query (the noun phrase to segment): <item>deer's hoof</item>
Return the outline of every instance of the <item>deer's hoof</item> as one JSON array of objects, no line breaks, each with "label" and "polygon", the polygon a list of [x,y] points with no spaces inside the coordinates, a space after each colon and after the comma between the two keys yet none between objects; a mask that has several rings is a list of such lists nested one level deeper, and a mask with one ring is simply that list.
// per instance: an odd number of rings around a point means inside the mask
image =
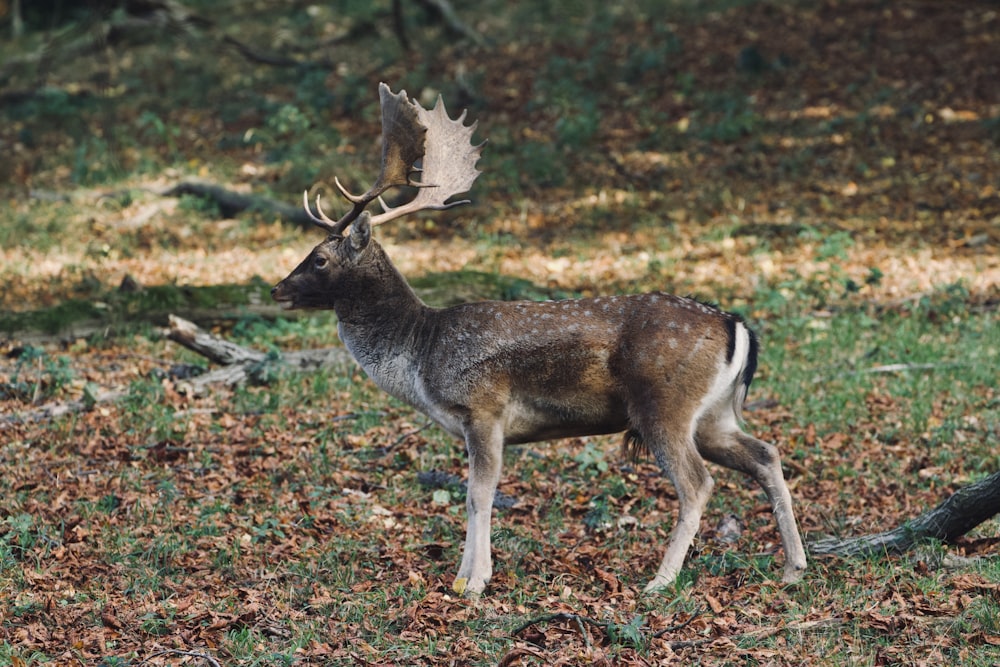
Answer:
[{"label": "deer's hoof", "polygon": [[452,589],[456,593],[463,596],[468,599],[478,599],[486,588],[487,581],[485,579],[475,578],[457,577],[453,583]]},{"label": "deer's hoof", "polygon": [[806,569],[804,565],[792,565],[785,567],[782,582],[786,584],[794,584],[801,580]]},{"label": "deer's hoof", "polygon": [[673,585],[675,579],[668,579],[657,576],[647,584],[643,590],[643,595],[654,595],[662,593]]}]

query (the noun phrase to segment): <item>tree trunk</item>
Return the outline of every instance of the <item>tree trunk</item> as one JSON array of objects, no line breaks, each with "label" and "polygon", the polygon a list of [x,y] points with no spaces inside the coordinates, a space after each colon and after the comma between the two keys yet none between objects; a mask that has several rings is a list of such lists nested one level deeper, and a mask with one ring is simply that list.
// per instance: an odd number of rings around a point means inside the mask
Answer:
[{"label": "tree trunk", "polygon": [[876,534],[844,539],[828,538],[811,543],[809,551],[813,555],[864,556],[880,553],[901,553],[929,540],[952,542],[985,521],[1000,513],[1000,471],[979,481],[961,488],[933,509],[894,529]]}]

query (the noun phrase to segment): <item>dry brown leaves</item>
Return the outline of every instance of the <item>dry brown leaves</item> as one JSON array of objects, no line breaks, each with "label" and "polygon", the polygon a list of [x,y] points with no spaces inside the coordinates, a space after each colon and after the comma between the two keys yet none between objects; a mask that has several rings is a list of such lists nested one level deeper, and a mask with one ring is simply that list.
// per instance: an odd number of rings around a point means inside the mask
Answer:
[{"label": "dry brown leaves", "polygon": [[[654,664],[670,661],[721,664],[738,657],[770,664],[800,664],[811,660],[808,638],[860,632],[888,638],[885,660],[932,660],[957,641],[946,629],[982,596],[997,596],[997,584],[972,573],[950,574],[947,585],[930,590],[892,580],[873,563],[846,570],[836,563],[814,562],[808,585],[824,587],[827,579],[842,579],[841,590],[870,590],[865,608],[837,605],[836,597],[816,596],[816,607],[802,608],[775,583],[749,580],[743,567],[723,576],[700,571],[682,609],[647,604],[638,593],[643,575],[655,569],[666,534],[653,526],[670,520],[659,510],[641,516],[641,537],[625,553],[582,525],[591,499],[573,476],[538,470],[528,476],[512,465],[501,486],[520,504],[497,518],[497,526],[546,541],[540,530],[546,505],[561,497],[568,522],[556,545],[539,552],[512,552],[502,537],[495,540],[496,575],[485,598],[475,603],[457,597],[449,590],[459,544],[426,539],[427,526],[443,519],[460,535],[461,518],[412,493],[395,502],[386,482],[414,486],[412,470],[385,476],[384,468],[400,460],[416,460],[427,445],[406,419],[392,415],[362,436],[343,436],[340,470],[309,470],[323,421],[316,413],[290,412],[298,427],[268,422],[268,416],[221,412],[226,396],[194,400],[168,391],[162,400],[197,424],[172,439],[157,440],[121,429],[127,418],[120,404],[81,414],[57,433],[40,424],[7,427],[2,464],[8,485],[17,493],[44,489],[44,505],[30,500],[4,510],[5,516],[32,515],[41,524],[61,527],[47,546],[25,549],[46,558],[24,561],[25,583],[0,614],[0,638],[24,650],[41,650],[61,663],[131,653],[148,664],[198,664],[198,660],[229,659],[234,634],[249,633],[264,652],[287,641],[303,625],[318,634],[295,653],[302,664],[397,664],[412,657],[373,646],[371,636],[384,630],[384,620],[358,613],[372,596],[385,596],[397,645],[422,645],[434,638],[446,651],[420,655],[419,664],[465,664],[489,661],[476,637],[510,642],[500,665]],[[806,485],[793,473],[791,484],[806,532],[822,530],[836,518],[825,510],[836,497],[836,514],[861,532],[890,525],[939,498],[933,490],[917,492],[907,483],[878,487],[866,476],[811,479]],[[777,536],[767,505],[759,502],[742,521],[747,527],[731,546],[719,530],[703,529],[692,554],[746,550],[747,541],[776,550]],[[648,464],[626,473],[639,492],[615,500],[626,509],[648,495],[663,496],[662,511],[673,507],[673,490]],[[846,447],[870,457],[880,446],[834,433],[800,464],[812,471],[824,469],[819,457],[844,462]],[[369,562],[347,589],[332,586],[326,576],[306,577],[299,567],[322,561],[335,568],[357,558]],[[722,473],[718,491],[725,496],[755,497],[744,479]],[[753,413],[762,430],[783,428],[781,410]],[[381,535],[373,552],[355,553],[337,547],[341,540],[371,544],[370,535]],[[390,441],[398,444],[362,461],[351,455]],[[997,545],[968,542],[965,553],[990,552]],[[146,570],[158,572],[158,584],[144,588],[140,580]],[[129,545],[115,544],[113,537],[132,524]],[[448,471],[463,474],[457,443]],[[519,589],[537,597],[530,605],[513,602]],[[218,514],[203,514],[209,499],[226,505]],[[171,530],[199,535],[171,542]],[[976,641],[996,644],[1000,638],[983,633]],[[806,428],[788,438],[816,439]],[[3,539],[17,546],[11,523]],[[927,563],[917,559],[912,566],[927,573]],[[634,635],[626,627],[638,618]]]},{"label": "dry brown leaves", "polygon": [[[510,641],[501,665],[807,663],[818,661],[805,638],[848,632],[884,640],[874,664],[937,664],[956,637],[947,630],[980,596],[997,596],[997,585],[973,574],[950,574],[948,586],[929,591],[903,587],[863,563],[844,585],[870,596],[868,608],[844,612],[820,589],[813,607],[794,609],[795,624],[776,622],[789,614],[790,597],[778,585],[702,572],[686,595],[694,612],[650,607],[638,598],[636,581],[655,568],[665,535],[654,528],[628,552],[609,548],[581,526],[592,495],[560,476],[509,471],[502,488],[523,502],[501,520],[530,536],[546,503],[563,502],[570,527],[556,548],[519,554],[497,543],[497,573],[486,598],[476,604],[451,595],[449,577],[459,545],[421,532],[431,520],[445,522],[461,535],[461,520],[426,501],[392,503],[387,489],[361,466],[336,472],[307,470],[326,415],[309,408],[274,419],[233,409],[230,395],[190,400],[165,383],[157,405],[186,414],[184,430],[163,437],[128,431],[128,407],[111,404],[81,413],[54,431],[44,424],[8,424],[0,430],[3,475],[10,488],[30,498],[20,507],[0,499],[0,519],[31,515],[60,530],[33,552],[5,524],[4,540],[46,559],[24,562],[24,589],[0,592],[0,639],[23,650],[41,650],[59,664],[94,664],[101,656],[131,654],[144,665],[203,664],[234,634],[249,632],[261,655],[299,624],[316,632],[294,655],[301,664],[389,665],[398,662],[361,638],[384,626],[351,611],[371,595],[388,595],[400,643],[440,639],[440,653],[420,656],[419,664],[483,664],[482,636]],[[640,93],[614,89],[622,99],[604,118],[598,141],[608,161],[577,165],[574,175],[589,191],[529,192],[526,201],[479,200],[494,216],[480,227],[522,239],[517,248],[486,248],[471,239],[411,240],[407,230],[388,247],[406,274],[463,268],[495,269],[551,285],[596,292],[666,281],[680,291],[751,293],[756,281],[829,271],[816,241],[784,240],[782,229],[797,224],[850,232],[854,242],[837,261],[853,277],[882,266],[884,285],[869,297],[892,302],[962,278],[975,296],[996,299],[1000,282],[1000,157],[983,124],[1000,116],[1000,43],[996,10],[985,3],[829,1],[814,5],[761,3],[714,14],[696,25],[676,25],[685,47],[671,59],[671,76],[691,71],[702,90],[742,90],[760,123],[746,138],[720,143],[695,137],[697,126],[717,121],[651,72]],[[75,295],[88,279],[111,288],[127,273],[146,283],[239,282],[259,273],[275,279],[295,265],[313,241],[267,224],[254,234],[252,250],[230,227],[184,230],[184,214],[165,208],[149,223],[147,198],[111,212],[82,195],[64,228],[79,240],[44,254],[0,249],[1,305],[9,310],[34,307]],[[787,417],[777,408],[752,414],[759,433],[809,447],[790,479],[805,532],[881,530],[937,502],[963,479],[961,461],[935,466],[907,445],[879,442],[867,425],[821,438],[807,428],[786,433]],[[503,50],[501,65],[484,55],[463,58],[482,70],[481,95],[491,103],[480,127],[506,125],[512,136],[550,136],[556,110],[530,108],[532,71],[548,54],[528,46]],[[63,397],[79,398],[85,381],[120,388],[173,360],[144,356],[150,346],[125,340],[120,350],[92,350],[69,341],[78,380]],[[336,441],[348,456],[365,442],[398,443],[366,464],[390,468],[394,459],[418,461],[424,441],[402,417],[390,416],[386,427]],[[636,203],[671,224],[671,248],[657,247],[660,230],[609,228],[574,242],[579,217],[606,206],[616,221],[633,213]],[[677,150],[639,150],[657,128],[637,124],[633,94],[690,138]],[[834,466],[875,467],[889,457],[939,486],[833,473]],[[295,570],[320,554],[329,569],[364,560],[363,576],[343,589]],[[787,58],[791,65],[750,78],[734,66],[738,47],[755,44],[768,59]],[[639,468],[634,483],[665,500],[645,524],[667,521],[674,492],[653,471]],[[765,506],[755,506],[743,541],[772,547],[779,542]],[[24,187],[67,187],[68,173],[32,173],[30,150],[17,153]],[[328,544],[375,531],[388,536],[374,553],[341,553]],[[114,253],[112,242],[135,220],[145,220],[136,257]],[[169,527],[209,526],[196,540],[171,547]],[[621,628],[641,615],[643,649],[622,642]],[[899,410],[892,397],[874,392],[865,399],[873,415]],[[126,546],[108,542],[120,525],[150,526]],[[807,583],[818,588],[844,572],[819,562]],[[705,240],[735,219],[750,232],[719,241]],[[134,580],[142,565],[167,573],[156,587]],[[229,509],[210,516],[195,515],[192,508],[211,497]],[[178,141],[210,163],[211,147],[184,134]],[[10,205],[29,217],[36,203],[8,189]],[[721,476],[720,493],[747,493],[743,479]],[[964,542],[966,554],[996,553],[995,541]],[[709,527],[694,548],[725,550]],[[24,399],[0,402],[0,418],[24,408]],[[818,127],[838,117],[850,129],[829,135]],[[522,588],[540,600],[531,607],[511,601]],[[998,646],[1000,637],[983,633],[964,641]],[[515,557],[526,575],[519,579],[501,564]],[[447,471],[464,474],[458,446]],[[656,262],[672,267],[669,276],[650,271]],[[104,511],[82,511],[96,502],[111,503]],[[392,484],[414,483],[402,470]],[[636,42],[651,27],[637,25]],[[771,252],[752,253],[765,240]]]}]

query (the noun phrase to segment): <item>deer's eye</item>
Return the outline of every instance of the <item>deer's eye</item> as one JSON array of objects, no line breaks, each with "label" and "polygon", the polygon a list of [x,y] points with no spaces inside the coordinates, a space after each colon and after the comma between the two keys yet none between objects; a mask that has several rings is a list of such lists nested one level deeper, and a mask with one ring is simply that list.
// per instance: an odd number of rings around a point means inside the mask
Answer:
[{"label": "deer's eye", "polygon": [[328,264],[328,259],[321,255],[317,255],[314,259],[314,268],[318,270],[322,270],[326,268]]}]

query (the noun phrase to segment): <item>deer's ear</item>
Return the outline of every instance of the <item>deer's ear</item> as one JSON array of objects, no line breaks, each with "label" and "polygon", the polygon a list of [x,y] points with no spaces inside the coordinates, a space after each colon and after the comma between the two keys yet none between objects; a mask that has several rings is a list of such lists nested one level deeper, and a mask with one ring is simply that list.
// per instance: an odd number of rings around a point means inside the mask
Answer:
[{"label": "deer's ear", "polygon": [[366,210],[352,223],[350,233],[348,239],[352,251],[356,254],[364,250],[369,244],[371,237],[371,226],[370,222],[371,216]]}]

